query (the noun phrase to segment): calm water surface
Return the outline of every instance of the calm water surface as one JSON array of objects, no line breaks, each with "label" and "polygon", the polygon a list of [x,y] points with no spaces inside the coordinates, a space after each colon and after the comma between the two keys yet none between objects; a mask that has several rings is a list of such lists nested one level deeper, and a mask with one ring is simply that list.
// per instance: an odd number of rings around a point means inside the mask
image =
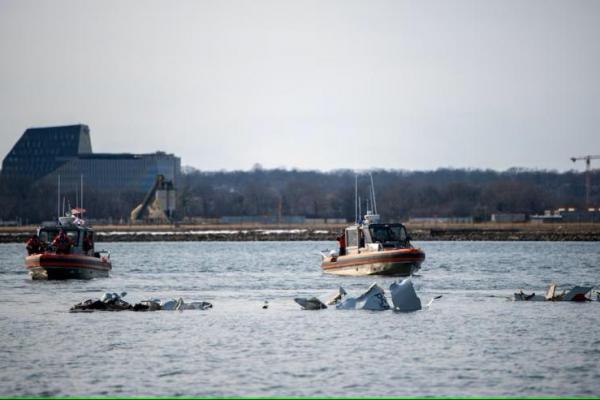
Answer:
[{"label": "calm water surface", "polygon": [[[493,242],[420,242],[428,257],[414,283],[424,304],[433,296],[444,295],[430,309],[412,313],[327,310],[302,312],[292,299],[299,296],[326,296],[341,284],[350,294],[358,295],[374,281],[387,289],[393,278],[327,276],[320,272],[318,251],[334,245],[330,242],[198,242],[170,243],[103,243],[112,253],[114,268],[111,278],[88,281],[42,282],[29,280],[23,266],[24,245],[0,243],[0,395],[117,395],[265,396],[484,395],[600,395],[600,303],[530,303],[509,301],[506,297],[519,288],[541,294],[552,280],[562,288],[578,285],[600,286],[600,243]],[[207,311],[136,313],[131,312],[68,314],[71,305],[90,297],[100,297],[103,291],[128,291],[126,299],[131,303],[152,297],[211,301],[215,308]],[[262,310],[263,301],[268,299],[270,308]]]}]

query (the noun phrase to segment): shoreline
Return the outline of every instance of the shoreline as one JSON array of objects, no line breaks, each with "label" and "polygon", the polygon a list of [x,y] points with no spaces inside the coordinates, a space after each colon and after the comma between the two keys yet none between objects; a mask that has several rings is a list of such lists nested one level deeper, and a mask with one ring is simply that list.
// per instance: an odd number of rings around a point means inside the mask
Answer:
[{"label": "shoreline", "polygon": [[[250,224],[246,225],[93,225],[96,235],[96,242],[142,242],[165,241],[334,241],[347,224],[334,224],[314,226],[300,225],[263,225]],[[498,223],[450,224],[416,224],[406,223],[413,241],[600,241],[600,223],[544,224],[522,223],[503,224]],[[17,227],[0,227],[0,243],[15,243],[24,242],[34,233],[37,226],[30,225]]]}]

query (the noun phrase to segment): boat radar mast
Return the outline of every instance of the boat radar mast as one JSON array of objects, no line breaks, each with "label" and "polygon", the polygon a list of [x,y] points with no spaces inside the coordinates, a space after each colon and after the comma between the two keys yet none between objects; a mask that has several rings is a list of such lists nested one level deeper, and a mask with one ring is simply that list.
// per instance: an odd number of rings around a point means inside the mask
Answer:
[{"label": "boat radar mast", "polygon": [[380,216],[377,211],[376,199],[375,194],[373,178],[371,173],[369,173],[371,184],[370,190],[371,200],[371,209],[369,206],[369,202],[367,202],[367,212],[364,217],[365,223],[369,224],[374,223],[378,223],[380,220]]}]

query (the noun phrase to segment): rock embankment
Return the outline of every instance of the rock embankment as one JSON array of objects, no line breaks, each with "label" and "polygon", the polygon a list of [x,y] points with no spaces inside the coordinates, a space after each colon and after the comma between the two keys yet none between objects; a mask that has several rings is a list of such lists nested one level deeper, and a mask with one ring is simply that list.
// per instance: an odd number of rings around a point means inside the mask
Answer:
[{"label": "rock embankment", "polygon": [[[226,227],[219,229],[183,229],[175,227],[156,229],[150,229],[139,226],[117,229],[108,229],[101,227],[96,227],[96,242],[139,242],[162,241],[334,241],[337,235],[342,232],[343,227],[320,228],[290,228],[280,229],[264,228],[230,229]],[[490,226],[450,227],[428,227],[408,226],[412,239],[416,241],[600,241],[600,224],[580,226],[533,227],[526,225],[495,228]],[[25,242],[35,230],[34,226],[29,229],[20,228],[13,231],[7,230],[0,231],[0,243],[19,242]]]}]

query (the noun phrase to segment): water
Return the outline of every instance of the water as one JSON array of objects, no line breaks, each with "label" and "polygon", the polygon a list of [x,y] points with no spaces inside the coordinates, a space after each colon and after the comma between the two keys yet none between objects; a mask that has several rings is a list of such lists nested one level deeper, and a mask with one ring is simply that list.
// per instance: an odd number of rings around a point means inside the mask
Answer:
[{"label": "water", "polygon": [[[393,278],[327,276],[320,272],[318,251],[334,245],[330,242],[170,242],[164,243],[104,243],[112,253],[114,266],[111,278],[88,281],[49,282],[29,281],[23,267],[23,244],[0,244],[0,395],[111,396],[176,395],[207,396],[346,396],[477,395],[481,396],[600,395],[600,302],[580,304],[511,302],[505,298],[518,289],[542,293],[551,280],[561,288],[577,285],[599,286],[600,243],[516,242],[420,242],[428,257],[414,283],[424,304],[433,296],[444,295],[430,309],[412,313],[327,310],[303,312],[293,301],[293,297],[326,296],[340,285],[356,296],[374,281],[387,289]],[[214,303],[213,310],[203,311],[136,313],[67,313],[71,305],[90,297],[99,297],[104,290],[129,292],[126,298],[130,303],[151,297],[183,297],[186,301],[203,300]],[[270,308],[262,310],[263,301],[268,299]]]}]

